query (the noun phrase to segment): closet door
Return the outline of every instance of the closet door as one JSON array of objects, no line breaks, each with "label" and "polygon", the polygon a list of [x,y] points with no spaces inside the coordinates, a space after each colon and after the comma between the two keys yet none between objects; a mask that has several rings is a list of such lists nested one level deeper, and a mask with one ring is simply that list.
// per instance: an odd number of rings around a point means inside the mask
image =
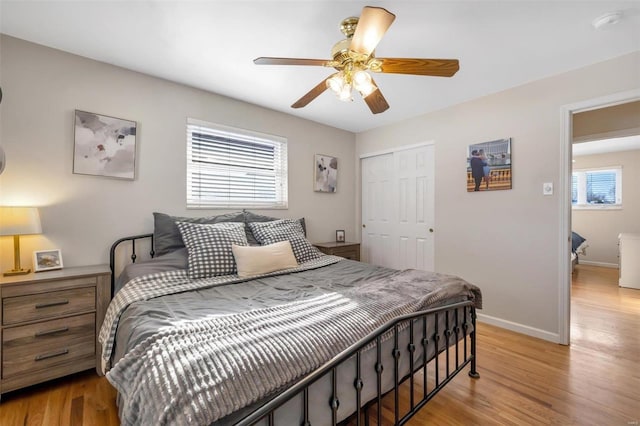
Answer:
[{"label": "closet door", "polygon": [[377,265],[395,268],[397,264],[397,250],[396,243],[397,237],[395,227],[395,214],[393,206],[396,197],[394,193],[395,167],[393,153],[363,159],[361,164],[362,178],[362,242],[361,253],[363,261]]},{"label": "closet door", "polygon": [[434,161],[433,144],[409,149],[399,149],[392,153],[363,158],[361,163],[362,177],[362,256],[364,262],[400,269],[411,268],[427,270],[434,270]]}]

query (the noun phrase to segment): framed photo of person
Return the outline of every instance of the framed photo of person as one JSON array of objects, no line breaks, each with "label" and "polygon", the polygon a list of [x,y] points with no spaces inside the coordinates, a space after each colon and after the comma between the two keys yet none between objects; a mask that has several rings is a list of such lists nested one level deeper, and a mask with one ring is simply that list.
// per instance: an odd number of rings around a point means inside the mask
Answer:
[{"label": "framed photo of person", "polygon": [[343,230],[336,230],[336,242],[345,242],[345,231]]},{"label": "framed photo of person", "polygon": [[477,192],[501,190],[507,190],[512,188],[512,161],[511,138],[506,138],[469,145],[467,151],[467,183],[466,181],[467,192]]}]

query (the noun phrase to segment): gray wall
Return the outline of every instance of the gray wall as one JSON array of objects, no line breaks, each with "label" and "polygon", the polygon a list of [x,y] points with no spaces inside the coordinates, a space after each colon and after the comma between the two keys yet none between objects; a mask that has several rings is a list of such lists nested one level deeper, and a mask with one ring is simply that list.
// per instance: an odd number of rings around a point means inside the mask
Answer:
[{"label": "gray wall", "polygon": [[[3,35],[0,39],[0,84],[5,95],[0,106],[1,142],[7,157],[7,168],[0,177],[0,205],[33,205],[41,207],[43,235],[22,237],[23,266],[30,267],[32,251],[38,249],[61,248],[65,266],[107,263],[110,242],[120,237],[152,230],[152,211],[159,211],[181,215],[207,215],[217,213],[210,210],[185,210],[186,118],[190,117],[236,127],[282,136],[288,139],[289,171],[289,210],[261,210],[257,213],[283,217],[306,217],[311,241],[333,241],[336,229],[345,229],[348,239],[354,239],[355,193],[355,177],[353,167],[355,136],[350,133],[242,102],[30,43]],[[137,180],[127,181],[72,174],[74,109],[83,110],[138,121]],[[316,152],[339,158],[339,186],[337,194],[313,193],[313,157]],[[4,270],[13,265],[12,238],[2,237],[0,241],[0,267]]]},{"label": "gray wall", "polygon": [[589,246],[586,251],[586,256],[581,256],[579,260],[599,264],[603,264],[611,266],[618,265],[618,234],[622,232],[640,232],[640,150],[593,155],[574,156],[574,169],[596,168],[614,166],[622,166],[622,209],[616,210],[572,210],[572,228],[586,239]]},{"label": "gray wall", "polygon": [[[558,195],[542,196],[543,182],[558,182],[560,177],[561,129],[561,106],[620,92],[640,88],[640,51],[625,56],[541,80],[392,125],[357,134],[356,156],[429,140],[435,141],[436,178],[435,187],[435,263],[437,271],[458,275],[480,286],[483,292],[484,308],[481,312],[484,320],[550,340],[559,341],[560,265],[569,254],[559,252],[560,205],[569,201],[559,199]],[[465,150],[469,144],[512,137],[513,189],[503,191],[466,193]],[[361,222],[359,203],[355,218]]]}]

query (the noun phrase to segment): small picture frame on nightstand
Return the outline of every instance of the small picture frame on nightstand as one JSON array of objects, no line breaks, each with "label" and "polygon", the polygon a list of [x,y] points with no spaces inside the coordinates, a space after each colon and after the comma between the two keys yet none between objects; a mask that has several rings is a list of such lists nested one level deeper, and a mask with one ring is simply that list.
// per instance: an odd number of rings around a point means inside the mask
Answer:
[{"label": "small picture frame on nightstand", "polygon": [[38,272],[51,270],[62,269],[63,265],[62,257],[60,249],[52,249],[46,250],[34,251],[34,272]]},{"label": "small picture frame on nightstand", "polygon": [[336,242],[345,242],[345,231],[343,230],[336,230]]}]

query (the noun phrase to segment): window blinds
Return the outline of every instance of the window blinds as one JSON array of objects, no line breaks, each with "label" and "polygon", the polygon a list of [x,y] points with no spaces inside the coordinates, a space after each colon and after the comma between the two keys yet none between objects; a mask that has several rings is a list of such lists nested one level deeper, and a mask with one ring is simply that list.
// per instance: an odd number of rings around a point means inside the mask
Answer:
[{"label": "window blinds", "polygon": [[187,208],[288,208],[287,182],[287,143],[285,138],[221,126],[188,118],[187,127]]},{"label": "window blinds", "polygon": [[577,208],[600,207],[620,207],[622,204],[622,168],[618,166],[609,168],[574,170],[572,174],[571,190],[572,192],[572,205]]},{"label": "window blinds", "polygon": [[616,175],[615,171],[595,171],[593,172],[587,172],[586,175],[587,203],[592,204],[616,204]]}]

